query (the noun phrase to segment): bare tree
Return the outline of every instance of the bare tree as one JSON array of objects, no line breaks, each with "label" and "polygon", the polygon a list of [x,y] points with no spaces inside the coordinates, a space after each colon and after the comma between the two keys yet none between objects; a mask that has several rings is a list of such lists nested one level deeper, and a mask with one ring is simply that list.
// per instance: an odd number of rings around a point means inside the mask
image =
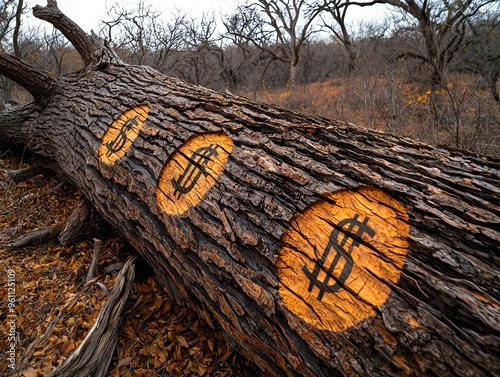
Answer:
[{"label": "bare tree", "polygon": [[445,74],[449,64],[463,45],[468,22],[479,15],[487,6],[496,4],[497,0],[458,0],[454,1],[444,0],[375,0],[367,2],[360,2],[344,0],[342,4],[338,4],[339,7],[345,7],[349,5],[370,6],[376,4],[386,4],[392,6],[401,11],[400,26],[406,29],[411,28],[417,32],[414,36],[415,48],[401,53],[400,58],[410,57],[421,60],[431,68],[430,81],[431,88],[446,88]]},{"label": "bare tree", "polygon": [[[55,29],[50,33],[44,33],[43,38],[43,42],[48,50],[44,57],[46,61],[42,66],[52,71],[57,74],[67,73],[69,71],[74,71],[79,68],[81,68],[81,60],[72,46],[66,38],[58,31]],[[71,53],[74,53],[75,57],[78,61],[73,64],[69,64],[68,70],[65,72],[63,66],[70,58]]]},{"label": "bare tree", "polygon": [[426,70],[426,80],[429,86],[429,107],[434,122],[433,129],[440,135],[447,134],[446,139],[457,148],[462,147],[465,139],[464,129],[468,127],[464,120],[464,115],[467,111],[464,105],[466,97],[464,95],[469,89],[464,85],[459,91],[451,87],[448,73],[452,63],[456,61],[457,54],[465,47],[465,38],[469,29],[468,25],[472,23],[491,7],[495,6],[497,0],[375,0],[367,2],[344,1],[338,7],[344,7],[349,5],[370,6],[376,4],[385,4],[395,8],[394,19],[394,32],[400,34],[400,38],[406,39],[405,48],[399,51],[398,60],[414,59],[422,62]]},{"label": "bare tree", "polygon": [[6,41],[8,34],[12,32],[13,28],[12,23],[16,16],[16,2],[13,0],[4,0],[0,5],[0,50],[4,51],[9,48],[6,47],[11,45]]},{"label": "bare tree", "polygon": [[238,7],[237,11],[226,20],[226,28],[234,43],[249,43],[270,54],[273,58],[289,65],[289,85],[293,92],[296,83],[296,70],[302,48],[311,35],[319,29],[313,23],[321,11],[320,7],[312,8],[312,2],[305,0],[258,0]]},{"label": "bare tree", "polygon": [[107,10],[107,16],[112,19],[102,21],[101,33],[111,44],[117,51],[124,50],[129,53],[128,60],[133,63],[141,65],[145,64],[147,56],[151,53],[154,37],[152,31],[156,29],[161,14],[153,9],[151,5],[147,5],[144,0],[139,0],[136,9],[131,9],[123,4],[116,3]]},{"label": "bare tree", "polygon": [[181,48],[184,35],[184,26],[185,16],[178,12],[170,21],[164,20],[161,12],[156,11],[152,5],[148,5],[145,0],[139,0],[136,7],[132,9],[123,4],[116,3],[107,10],[108,19],[101,21],[101,28],[100,35],[108,41],[119,53],[123,59],[135,64],[148,65],[163,72],[168,71],[167,60],[170,55]]},{"label": "bare tree", "polygon": [[[183,39],[184,59],[188,66],[183,67],[183,78],[197,85],[209,85],[210,75],[217,76],[219,72],[213,72],[220,70],[216,67],[219,65],[220,57],[223,53],[217,43],[221,40],[216,34],[217,24],[214,14],[204,13],[200,19],[190,18],[184,20],[183,25],[184,30]],[[218,55],[217,59],[213,59],[216,54]]]},{"label": "bare tree", "polygon": [[153,41],[154,57],[151,66],[164,73],[169,72],[176,63],[177,59],[169,59],[173,54],[175,52],[181,49],[185,35],[185,28],[186,16],[178,11],[167,22],[160,22],[155,24],[153,29],[154,37]]},{"label": "bare tree", "polygon": [[[23,0],[13,1],[15,0],[4,0],[2,5],[0,5],[0,52],[10,51],[15,57],[20,58],[21,56],[20,40],[21,21],[21,17],[25,9],[23,2]],[[4,77],[1,77],[0,84],[2,95],[0,106],[2,111],[4,105],[5,106],[17,105],[17,100],[13,96],[14,82]]]},{"label": "bare tree", "polygon": [[486,82],[491,93],[496,102],[500,104],[500,95],[498,91],[497,84],[500,77],[500,17],[499,8],[498,11],[481,20],[470,24],[471,32],[465,37],[466,47],[461,57],[464,68],[479,74]]},{"label": "bare tree", "polygon": [[23,1],[24,0],[18,0],[18,3],[16,8],[15,17],[15,23],[13,33],[13,38],[12,36],[14,54],[16,57],[20,57],[21,53],[20,54],[19,39],[21,24],[21,16],[24,10]]},{"label": "bare tree", "polygon": [[324,26],[333,33],[334,37],[343,45],[347,53],[349,72],[351,73],[356,69],[357,50],[346,23],[347,10],[349,9],[350,0],[334,0],[332,1],[327,1],[322,5],[320,5],[323,11],[333,18],[333,22],[321,16]]}]

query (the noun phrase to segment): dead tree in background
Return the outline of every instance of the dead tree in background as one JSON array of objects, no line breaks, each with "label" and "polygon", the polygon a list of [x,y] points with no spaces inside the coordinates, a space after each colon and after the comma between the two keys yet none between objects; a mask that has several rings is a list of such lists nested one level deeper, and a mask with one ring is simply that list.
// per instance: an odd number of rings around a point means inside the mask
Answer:
[{"label": "dead tree in background", "polygon": [[359,2],[347,0],[337,5],[338,7],[347,6],[370,6],[376,4],[384,4],[389,5],[400,11],[404,21],[402,22],[403,28],[413,27],[415,32],[412,38],[414,42],[414,49],[402,52],[399,58],[411,58],[420,60],[431,68],[431,72],[429,80],[432,89],[446,88],[447,81],[445,77],[450,63],[457,53],[464,45],[464,40],[469,22],[476,17],[485,9],[490,6],[495,6],[496,0],[459,0],[451,2],[438,0],[434,1],[399,0],[376,0],[365,2]]},{"label": "dead tree in background", "polygon": [[[346,51],[348,60],[349,72],[350,73],[354,72],[356,68],[357,53],[355,44],[348,29],[346,18],[350,0],[335,0],[333,1],[327,1],[322,5],[323,9],[321,13],[326,13],[331,16],[335,24],[331,23],[333,21],[325,20],[322,16],[322,20],[325,27],[333,33],[335,39],[337,39],[344,47]],[[338,5],[342,4],[342,6]]]},{"label": "dead tree in background", "polygon": [[296,85],[297,67],[300,57],[301,49],[315,31],[313,23],[321,11],[321,7],[312,8],[310,2],[305,0],[258,0],[238,7],[237,11],[226,21],[226,27],[230,38],[236,43],[243,41],[252,45],[270,54],[273,58],[289,65],[289,87],[293,91]]},{"label": "dead tree in background", "polygon": [[86,69],[63,77],[34,68],[9,55],[0,54],[0,72],[31,91],[35,101],[0,114],[0,144],[7,147],[22,146],[56,161],[65,175],[79,187],[93,206],[121,233],[152,266],[159,281],[176,301],[194,308],[211,326],[221,329],[232,348],[251,359],[268,374],[315,376],[381,376],[424,375],[455,376],[500,374],[499,343],[500,160],[422,144],[410,139],[381,134],[344,123],[302,115],[228,94],[222,94],[166,76],[150,68],[123,64],[114,53],[63,15],[52,0],[44,7],[36,6],[33,13],[62,31],[82,56]]},{"label": "dead tree in background", "polygon": [[[19,38],[21,23],[21,14],[25,11],[22,0],[18,0],[17,5],[15,1],[9,0],[0,5],[0,51],[4,53],[6,46],[5,40],[10,39],[12,43],[12,49],[11,54],[19,58],[21,57],[21,53],[19,45]],[[9,105],[18,101],[13,96],[13,89],[14,83],[10,80],[3,78],[0,82],[0,87],[2,90],[0,96],[0,110]]]}]

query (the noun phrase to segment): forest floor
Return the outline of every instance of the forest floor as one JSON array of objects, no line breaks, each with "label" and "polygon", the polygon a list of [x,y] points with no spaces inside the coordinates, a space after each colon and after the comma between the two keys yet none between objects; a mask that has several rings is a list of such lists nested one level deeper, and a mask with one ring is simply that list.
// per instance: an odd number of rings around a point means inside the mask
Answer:
[{"label": "forest floor", "polygon": [[[102,247],[96,278],[85,284],[85,280],[92,257],[93,237],[68,247],[63,247],[56,241],[32,247],[10,249],[5,247],[26,232],[62,223],[69,216],[82,194],[69,184],[55,190],[59,183],[55,177],[39,175],[24,182],[16,184],[4,178],[2,165],[10,169],[20,169],[29,165],[15,157],[2,155],[0,151],[0,332],[0,370],[3,376],[37,377],[47,375],[64,360],[81,344],[105,303],[115,281],[119,267],[135,251],[109,228],[106,234],[98,234]],[[136,263],[136,279],[133,292],[118,335],[118,342],[108,376],[237,376],[258,375],[253,365],[230,350],[221,333],[214,331],[189,308],[176,305],[158,285],[146,263]],[[15,369],[10,368],[10,348],[13,344],[15,352]],[[7,289],[15,285],[15,294]],[[15,303],[15,308],[8,305],[9,300]]]}]

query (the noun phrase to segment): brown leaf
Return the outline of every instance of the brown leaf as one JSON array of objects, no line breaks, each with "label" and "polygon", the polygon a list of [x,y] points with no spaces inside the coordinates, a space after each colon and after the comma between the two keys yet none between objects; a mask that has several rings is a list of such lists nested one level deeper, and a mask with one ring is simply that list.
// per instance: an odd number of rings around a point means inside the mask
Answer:
[{"label": "brown leaf", "polygon": [[123,359],[118,362],[117,368],[121,368],[119,367],[127,365],[131,362],[132,358],[130,357],[128,357]]},{"label": "brown leaf", "polygon": [[30,367],[23,371],[22,377],[37,377],[38,375],[38,371],[35,369]]},{"label": "brown leaf", "polygon": [[189,348],[189,345],[187,341],[184,336],[176,336],[177,341],[178,340],[182,347],[187,348]]}]

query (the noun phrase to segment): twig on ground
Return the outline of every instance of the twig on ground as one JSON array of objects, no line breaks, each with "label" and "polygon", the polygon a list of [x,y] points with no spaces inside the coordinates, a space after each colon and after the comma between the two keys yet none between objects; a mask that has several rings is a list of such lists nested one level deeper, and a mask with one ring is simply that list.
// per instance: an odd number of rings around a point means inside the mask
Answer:
[{"label": "twig on ground", "polygon": [[93,255],[89,269],[86,280],[86,282],[88,282],[93,279],[96,274],[98,263],[99,257],[101,250],[102,245],[102,241],[98,239],[94,238],[94,246]]}]

